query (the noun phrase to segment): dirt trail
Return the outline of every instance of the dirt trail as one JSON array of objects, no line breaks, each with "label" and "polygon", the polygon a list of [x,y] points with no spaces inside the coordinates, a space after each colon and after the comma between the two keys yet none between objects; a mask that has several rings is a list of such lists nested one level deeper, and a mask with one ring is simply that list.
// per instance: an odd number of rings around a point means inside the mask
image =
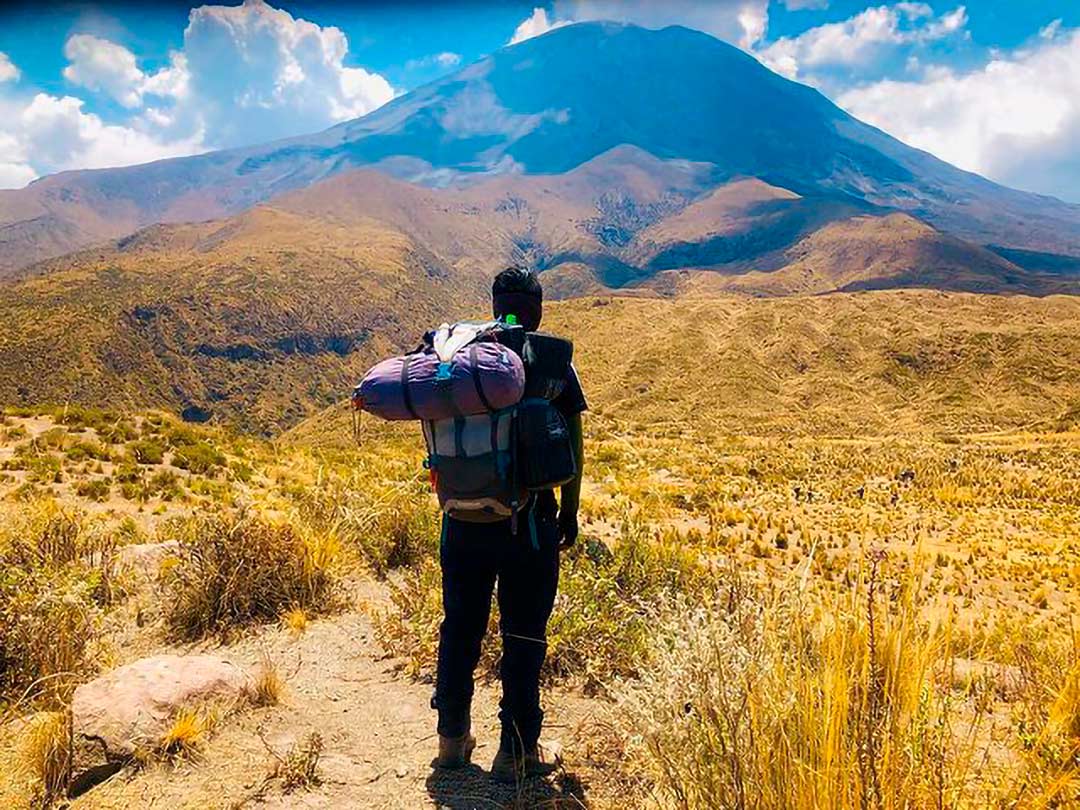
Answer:
[{"label": "dirt trail", "polygon": [[[567,753],[563,771],[551,779],[516,787],[494,785],[487,772],[498,745],[497,685],[479,686],[474,709],[474,731],[479,739],[473,767],[460,772],[438,772],[431,767],[437,742],[434,732],[434,713],[429,707],[432,685],[412,682],[394,671],[393,662],[382,658],[370,620],[363,612],[353,611],[314,621],[298,639],[276,626],[215,651],[252,666],[268,653],[286,681],[287,690],[279,706],[249,710],[222,721],[197,760],[149,767],[134,773],[122,772],[74,802],[73,808],[361,808],[449,808],[459,810],[506,808],[590,808],[590,782],[602,782],[587,759],[589,730],[610,712],[609,704],[560,689],[546,696],[546,739],[560,740]],[[268,746],[281,755],[312,731],[320,732],[325,747],[320,762],[321,784],[312,790],[283,794],[279,782],[266,779],[273,762]],[[378,599],[376,584],[358,586]]]}]

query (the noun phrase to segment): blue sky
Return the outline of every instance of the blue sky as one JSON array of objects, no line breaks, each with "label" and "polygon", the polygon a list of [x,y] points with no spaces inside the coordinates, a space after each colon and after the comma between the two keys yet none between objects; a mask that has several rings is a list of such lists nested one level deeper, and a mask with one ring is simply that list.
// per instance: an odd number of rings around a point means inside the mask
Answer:
[{"label": "blue sky", "polygon": [[13,4],[0,6],[0,187],[19,187],[38,176],[66,169],[117,165],[252,143],[317,130],[370,111],[396,95],[450,72],[506,44],[574,21],[615,18],[652,27],[678,23],[709,32],[745,49],[775,71],[816,87],[847,110],[912,144],[1006,184],[1080,202],[1080,1],[989,0],[869,3],[859,0],[552,0],[548,2],[283,2],[250,1],[242,6],[194,6],[181,2]]}]

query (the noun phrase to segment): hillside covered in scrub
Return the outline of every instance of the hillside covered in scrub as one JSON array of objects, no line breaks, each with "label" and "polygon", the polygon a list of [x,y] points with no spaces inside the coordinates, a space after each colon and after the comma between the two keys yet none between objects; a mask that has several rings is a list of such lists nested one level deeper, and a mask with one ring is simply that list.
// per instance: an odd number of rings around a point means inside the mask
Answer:
[{"label": "hillside covered in scrub", "polygon": [[[548,328],[574,337],[578,360],[598,406],[644,425],[694,425],[723,432],[886,433],[899,429],[931,432],[1067,425],[1080,407],[1080,342],[1075,331],[1080,305],[1075,297],[993,296],[902,290],[770,299],[689,293],[672,300],[601,296],[547,304]],[[28,279],[0,301],[0,399],[16,404],[67,403],[135,409],[158,407],[265,435],[283,431],[344,398],[370,364],[383,355],[413,348],[425,330],[445,320],[487,316],[482,279],[464,273],[465,292],[452,294],[442,273],[419,265],[408,243],[366,228],[356,231],[354,254],[320,250],[312,260],[317,285],[299,278],[292,237],[272,236],[251,216],[252,232],[234,232],[202,247],[208,227],[191,228],[192,247],[172,264],[158,265],[137,246],[93,272],[78,265]],[[258,245],[257,260],[247,260],[234,244]],[[394,264],[381,265],[380,249],[397,251]],[[65,334],[80,334],[77,344],[64,340]]]}]

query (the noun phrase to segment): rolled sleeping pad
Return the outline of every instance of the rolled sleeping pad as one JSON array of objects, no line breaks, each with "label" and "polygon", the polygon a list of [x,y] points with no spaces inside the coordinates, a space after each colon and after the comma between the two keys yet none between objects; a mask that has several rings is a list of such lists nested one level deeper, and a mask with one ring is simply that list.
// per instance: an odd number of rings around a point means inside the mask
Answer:
[{"label": "rolled sleeping pad", "polygon": [[357,388],[358,397],[364,410],[387,420],[435,420],[479,414],[509,407],[519,402],[524,392],[525,372],[521,358],[508,348],[492,341],[477,341],[462,348],[447,362],[440,361],[438,355],[429,351],[399,356],[382,361],[369,370]]}]

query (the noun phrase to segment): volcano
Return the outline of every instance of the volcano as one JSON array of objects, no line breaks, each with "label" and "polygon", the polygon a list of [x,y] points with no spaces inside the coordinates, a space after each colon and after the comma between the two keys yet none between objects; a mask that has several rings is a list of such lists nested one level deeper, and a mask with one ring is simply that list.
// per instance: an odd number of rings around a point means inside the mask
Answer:
[{"label": "volcano", "polygon": [[[568,217],[565,229],[598,237],[588,250],[564,252],[561,259],[586,265],[608,284],[636,283],[659,272],[691,268],[758,270],[781,266],[785,252],[818,228],[839,218],[904,213],[965,242],[992,246],[1001,271],[1015,273],[1029,258],[1033,264],[1062,266],[1046,256],[1080,257],[1080,206],[1006,188],[913,149],[845,113],[817,91],[774,74],[745,52],[702,33],[679,27],[654,30],[614,23],[581,23],[500,50],[440,80],[399,97],[373,113],[316,134],[256,146],[115,169],[67,172],[41,179],[22,190],[0,192],[0,273],[128,235],[151,224],[201,221],[233,215],[288,192],[314,187],[328,178],[362,168],[370,171],[351,188],[359,196],[389,177],[415,187],[417,197],[432,199],[426,189],[445,189],[451,206],[462,196],[528,201],[528,188],[560,185]],[[510,238],[541,264],[560,258],[558,246],[530,243],[537,235],[521,231]],[[746,191],[734,212],[716,202],[732,199],[730,186]],[[638,185],[626,185],[627,162]],[[676,215],[677,227],[664,229],[663,221]],[[368,209],[364,214],[384,219],[387,213]],[[571,183],[552,179],[578,172]]]}]

